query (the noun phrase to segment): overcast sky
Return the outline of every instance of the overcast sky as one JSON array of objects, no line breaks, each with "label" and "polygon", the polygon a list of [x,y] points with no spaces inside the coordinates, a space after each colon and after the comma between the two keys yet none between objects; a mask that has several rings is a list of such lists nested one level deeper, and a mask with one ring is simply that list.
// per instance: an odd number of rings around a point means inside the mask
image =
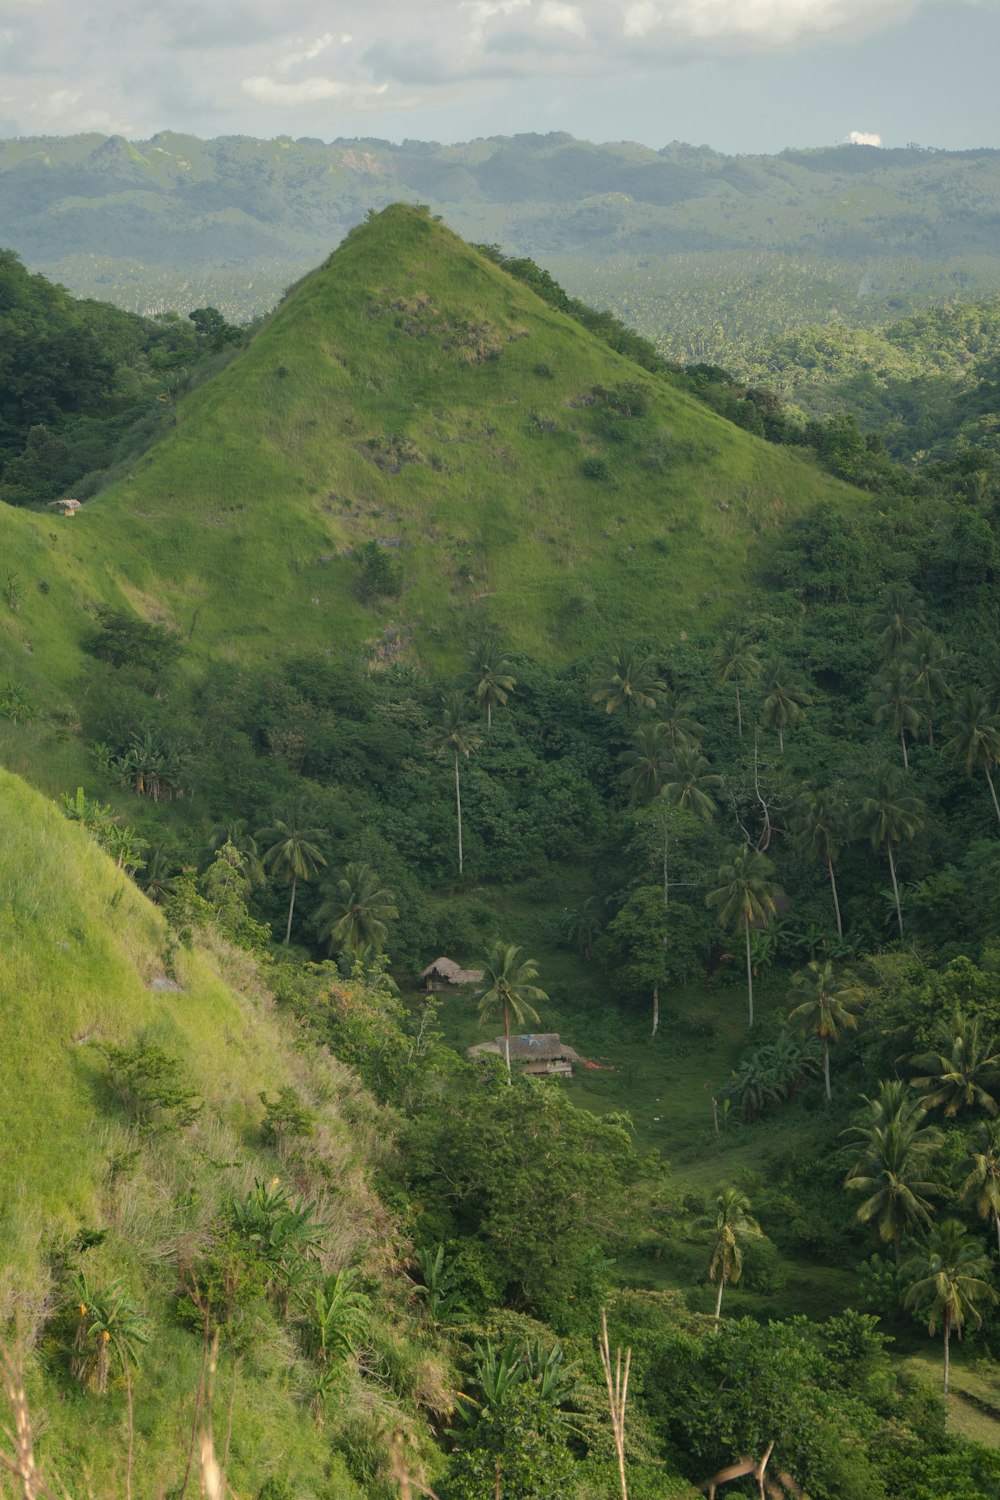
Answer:
[{"label": "overcast sky", "polygon": [[634,139],[655,147],[677,139],[738,153],[840,142],[855,132],[890,145],[1000,146],[997,64],[1000,59],[1000,0],[0,0],[0,136],[101,131],[143,139],[165,128],[205,136],[231,134],[457,140],[522,131],[566,130],[590,140]]}]

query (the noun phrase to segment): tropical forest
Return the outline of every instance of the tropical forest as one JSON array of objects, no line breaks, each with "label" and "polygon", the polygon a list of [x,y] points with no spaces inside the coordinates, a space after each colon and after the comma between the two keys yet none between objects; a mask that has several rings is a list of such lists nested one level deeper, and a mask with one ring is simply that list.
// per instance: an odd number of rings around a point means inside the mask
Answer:
[{"label": "tropical forest", "polygon": [[[608,262],[572,279],[485,214],[463,239],[433,202],[360,203],[343,239],[268,306],[153,307],[77,296],[8,249],[0,253],[0,1244],[0,1494],[270,1500],[694,1500],[698,1494],[821,1500],[989,1500],[1000,1492],[1000,465],[996,293],[985,281],[948,300],[938,265],[926,298],[835,323],[772,314],[735,340],[685,341],[608,290]],[[678,148],[640,166],[660,185],[731,165]],[[782,163],[797,183],[836,166],[803,153]],[[912,153],[893,170],[944,174],[951,161]],[[113,140],[100,159],[117,171],[146,171]]]}]

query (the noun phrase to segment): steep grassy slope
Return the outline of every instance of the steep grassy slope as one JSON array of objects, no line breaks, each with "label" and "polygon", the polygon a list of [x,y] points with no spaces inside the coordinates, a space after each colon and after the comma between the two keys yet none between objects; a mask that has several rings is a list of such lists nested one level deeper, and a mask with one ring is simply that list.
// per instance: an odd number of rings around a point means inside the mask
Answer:
[{"label": "steep grassy slope", "polygon": [[[71,522],[6,511],[0,517],[0,543],[19,589],[4,668],[71,686],[73,641],[84,627],[88,599],[128,599],[140,612],[175,625],[198,652],[259,659],[304,643],[340,648],[368,643],[383,655],[413,637],[425,654],[448,653],[489,619],[501,623],[512,645],[559,658],[655,627],[663,641],[710,623],[743,589],[747,559],[758,537],[788,515],[822,500],[853,504],[851,493],[795,456],[754,440],[612,352],[418,210],[395,206],[355,231],[328,262],[299,286],[244,354],[178,406],[176,429]],[[403,597],[375,610],[358,602],[355,548],[374,539],[403,565]]]},{"label": "steep grassy slope", "polygon": [[[272,1012],[244,958],[182,947],[167,964],[180,986],[165,982],[168,933],[162,917],[85,834],[16,777],[0,771],[0,1051],[4,1060],[3,1108],[0,1112],[0,1234],[4,1243],[0,1319],[28,1342],[41,1327],[45,1374],[31,1379],[32,1406],[45,1414],[40,1460],[80,1492],[87,1473],[97,1494],[122,1485],[125,1397],[114,1363],[108,1394],[82,1391],[69,1374],[77,1270],[98,1290],[122,1278],[152,1333],[135,1373],[137,1442],[136,1493],[158,1494],[179,1484],[199,1378],[202,1338],[177,1315],[185,1263],[202,1253],[225,1206],[278,1174],[320,1203],[324,1270],[359,1264],[373,1293],[380,1358],[395,1372],[388,1385],[370,1386],[346,1369],[336,1413],[322,1435],[308,1410],[310,1369],[286,1322],[258,1300],[241,1327],[230,1477],[238,1493],[256,1493],[268,1477],[290,1478],[295,1493],[361,1496],[338,1453],[338,1431],[375,1406],[405,1427],[426,1400],[442,1399],[443,1372],[430,1347],[407,1341],[414,1314],[400,1269],[392,1222],[371,1187],[391,1134],[377,1106],[327,1053],[295,1047],[294,1030]],[[133,1125],[109,1085],[102,1046],[151,1042],[179,1061],[204,1104],[194,1124],[183,1130]],[[317,1114],[307,1153],[282,1160],[263,1140],[261,1090],[273,1097],[285,1085],[294,1086]],[[234,1362],[224,1339],[216,1424],[224,1424]]]}]

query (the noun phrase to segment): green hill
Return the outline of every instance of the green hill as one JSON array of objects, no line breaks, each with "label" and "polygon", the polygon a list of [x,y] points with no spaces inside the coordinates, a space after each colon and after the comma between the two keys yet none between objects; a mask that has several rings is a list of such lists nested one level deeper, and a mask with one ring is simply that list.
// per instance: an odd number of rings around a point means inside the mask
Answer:
[{"label": "green hill", "polygon": [[[513,646],[560,658],[654,626],[664,639],[711,624],[744,588],[745,569],[758,535],[821,500],[852,505],[852,493],[796,456],[750,437],[615,353],[420,211],[397,205],[357,229],[330,259],[291,292],[276,315],[229,367],[177,405],[174,429],[72,520],[3,509],[0,540],[16,597],[2,667],[33,685],[73,679],[73,651],[93,600],[127,601],[142,614],[177,628],[194,653],[260,659],[292,645],[361,645],[383,658],[415,639],[424,655],[445,652],[490,620],[501,624]],[[399,597],[366,606],[358,551],[374,542],[402,579]]]}]

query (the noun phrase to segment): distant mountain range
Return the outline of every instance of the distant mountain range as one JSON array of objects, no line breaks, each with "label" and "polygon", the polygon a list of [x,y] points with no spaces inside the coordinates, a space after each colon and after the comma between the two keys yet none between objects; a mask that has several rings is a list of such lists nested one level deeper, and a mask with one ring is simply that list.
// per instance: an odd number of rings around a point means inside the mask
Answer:
[{"label": "distant mountain range", "polygon": [[1000,292],[1000,150],[953,151],[845,146],[739,158],[676,143],[657,151],[632,143],[589,144],[564,133],[496,137],[451,146],[415,141],[220,138],[209,141],[167,131],[143,142],[93,135],[0,141],[0,242],[80,295],[98,296],[142,312],[214,304],[231,318],[250,317],[271,308],[284,288],[323,258],[368,211],[398,200],[426,203],[464,237],[537,259],[577,295],[613,309],[676,358],[751,362],[762,341],[803,324],[883,322],[915,309]]}]

